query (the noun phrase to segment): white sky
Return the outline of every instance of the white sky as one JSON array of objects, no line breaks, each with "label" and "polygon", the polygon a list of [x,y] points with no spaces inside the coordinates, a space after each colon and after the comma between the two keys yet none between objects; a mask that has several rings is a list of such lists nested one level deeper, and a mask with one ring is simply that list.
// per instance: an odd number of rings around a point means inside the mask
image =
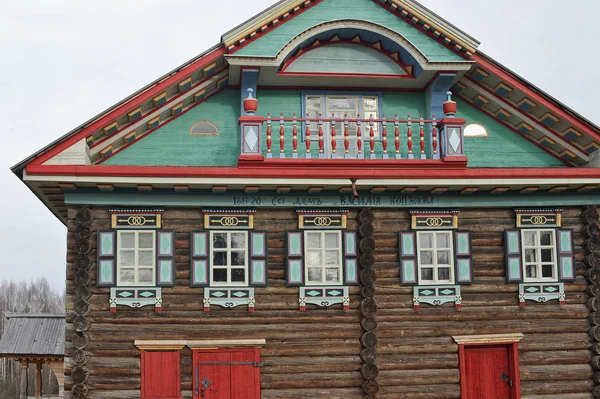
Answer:
[{"label": "white sky", "polygon": [[[11,166],[125,97],[217,43],[222,34],[271,5],[275,0],[231,0],[223,1],[189,0],[3,0],[0,18],[0,133],[4,150],[0,151],[0,177],[2,221],[0,232],[0,278],[29,279],[44,274],[54,288],[63,288],[65,276],[66,229],[9,170]],[[598,63],[600,64],[597,17],[600,13],[600,0],[579,0],[566,3],[562,0],[459,0],[421,0],[422,4],[481,41],[481,50],[597,124],[600,124]]]}]

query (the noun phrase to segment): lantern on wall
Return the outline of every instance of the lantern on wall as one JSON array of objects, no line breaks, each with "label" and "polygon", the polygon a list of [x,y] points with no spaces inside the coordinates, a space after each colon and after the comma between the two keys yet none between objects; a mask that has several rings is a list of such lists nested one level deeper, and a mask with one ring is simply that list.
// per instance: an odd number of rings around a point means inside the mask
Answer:
[{"label": "lantern on wall", "polygon": [[463,128],[467,120],[460,118],[456,118],[457,107],[456,102],[452,101],[452,94],[449,90],[447,93],[447,101],[443,103],[444,118],[438,122],[437,127],[441,134],[441,145],[442,159],[446,161],[465,161],[466,159],[464,152],[464,137]]}]

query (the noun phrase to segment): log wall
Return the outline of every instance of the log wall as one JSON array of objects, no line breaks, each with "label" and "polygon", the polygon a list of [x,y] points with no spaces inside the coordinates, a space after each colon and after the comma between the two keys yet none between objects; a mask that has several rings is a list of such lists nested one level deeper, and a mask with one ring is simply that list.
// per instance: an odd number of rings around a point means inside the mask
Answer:
[{"label": "log wall", "polygon": [[[543,304],[528,302],[525,307],[518,307],[518,284],[505,284],[503,230],[514,226],[515,218],[512,209],[463,210],[459,215],[459,228],[472,231],[475,274],[475,284],[462,287],[462,309],[456,309],[452,303],[436,308],[423,303],[418,311],[413,310],[412,289],[399,286],[397,231],[409,229],[409,211],[400,209],[373,209],[373,223],[376,317],[376,344],[379,391],[372,397],[381,398],[447,399],[460,397],[457,347],[451,335],[488,334],[520,332],[526,336],[519,345],[522,399],[560,398],[565,399],[591,398],[594,385],[591,359],[586,288],[581,215],[581,208],[570,208],[563,213],[563,226],[574,228],[578,277],[574,284],[566,284],[566,304],[560,307],[556,301]],[[119,306],[116,313],[109,313],[109,288],[95,288],[95,263],[91,269],[89,308],[89,344],[85,345],[88,398],[140,398],[140,352],[133,344],[136,339],[213,339],[266,338],[267,344],[261,351],[262,368],[261,389],[263,398],[359,399],[364,397],[360,338],[366,332],[361,326],[360,287],[351,287],[350,311],[343,311],[340,304],[328,309],[308,305],[304,312],[298,310],[298,288],[285,287],[285,231],[298,229],[295,210],[260,209],[255,216],[255,229],[269,230],[269,288],[256,288],[256,311],[250,314],[245,307],[226,309],[213,305],[208,313],[203,312],[203,289],[189,287],[189,231],[204,228],[200,209],[167,209],[163,216],[164,228],[176,230],[177,287],[163,289],[163,312],[157,313],[150,307],[135,309]],[[78,304],[74,262],[76,258],[76,209],[70,209],[67,266],[67,330],[65,391],[73,386],[73,360],[82,355],[74,350],[74,321]],[[185,348],[181,354],[182,396],[192,398],[192,373],[191,350]],[[110,228],[108,209],[94,208],[90,257],[94,263],[96,231]],[[357,211],[348,216],[348,229],[358,229]]]}]

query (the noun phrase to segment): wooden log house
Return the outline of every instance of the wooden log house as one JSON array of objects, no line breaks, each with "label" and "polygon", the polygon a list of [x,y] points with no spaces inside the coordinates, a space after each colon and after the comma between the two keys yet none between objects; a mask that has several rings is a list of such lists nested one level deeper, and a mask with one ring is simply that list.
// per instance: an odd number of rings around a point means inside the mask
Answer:
[{"label": "wooden log house", "polygon": [[579,399],[600,398],[600,216],[597,210],[600,178],[600,128],[478,50],[478,41],[413,0],[283,0],[222,36],[221,42],[14,166],[13,171],[68,228],[65,395],[72,398],[341,399],[483,399],[528,398]]}]

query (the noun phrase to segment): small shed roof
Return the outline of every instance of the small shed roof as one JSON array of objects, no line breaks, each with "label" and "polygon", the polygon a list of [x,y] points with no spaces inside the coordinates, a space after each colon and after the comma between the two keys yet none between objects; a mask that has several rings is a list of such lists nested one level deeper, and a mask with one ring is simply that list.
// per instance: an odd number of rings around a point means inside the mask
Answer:
[{"label": "small shed roof", "polygon": [[64,356],[65,328],[65,315],[61,314],[28,314],[4,313],[4,317],[7,319],[4,325],[4,332],[0,340],[0,357],[7,356]]}]

